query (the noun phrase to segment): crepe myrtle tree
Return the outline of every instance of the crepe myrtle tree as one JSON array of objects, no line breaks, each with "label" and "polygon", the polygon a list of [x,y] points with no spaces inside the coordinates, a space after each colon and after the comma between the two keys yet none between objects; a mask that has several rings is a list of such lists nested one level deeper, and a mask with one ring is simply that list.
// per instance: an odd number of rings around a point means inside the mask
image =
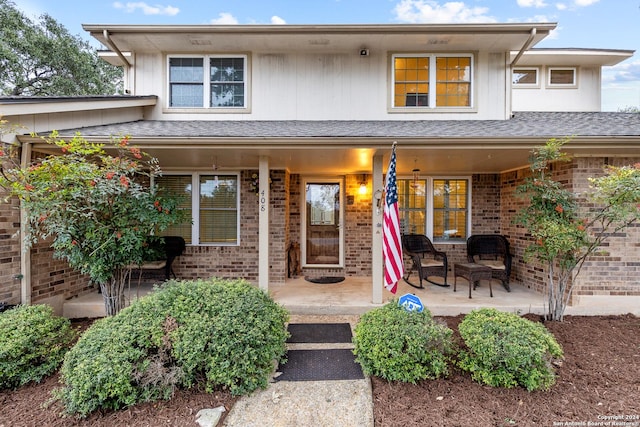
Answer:
[{"label": "crepe myrtle tree", "polygon": [[516,194],[528,200],[527,206],[521,209],[515,217],[515,222],[528,230],[534,242],[525,249],[525,260],[535,259],[547,267],[546,291],[548,299],[547,319],[562,322],[566,307],[571,297],[576,278],[585,262],[590,256],[598,253],[609,237],[640,221],[640,163],[621,167],[606,166],[601,176],[589,178],[589,190],[582,195],[574,193],[552,178],[550,167],[552,163],[569,161],[571,157],[561,151],[562,146],[571,138],[553,139],[547,141],[545,145],[533,150],[531,158],[531,175],[516,190]]},{"label": "crepe myrtle tree", "polygon": [[160,194],[150,183],[151,177],[161,174],[157,161],[130,144],[130,137],[112,137],[109,144],[90,143],[78,133],[71,139],[63,140],[55,133],[42,139],[57,150],[58,154],[48,155],[23,168],[17,161],[16,147],[4,145],[1,153],[2,169],[0,184],[10,196],[18,197],[26,214],[26,235],[22,237],[30,246],[40,240],[51,242],[55,257],[66,260],[71,267],[89,276],[92,281],[99,284],[104,300],[107,315],[113,315],[125,306],[124,290],[131,273],[131,266],[142,263],[151,253],[154,236],[176,222],[183,221],[181,211],[177,209],[178,200]]}]

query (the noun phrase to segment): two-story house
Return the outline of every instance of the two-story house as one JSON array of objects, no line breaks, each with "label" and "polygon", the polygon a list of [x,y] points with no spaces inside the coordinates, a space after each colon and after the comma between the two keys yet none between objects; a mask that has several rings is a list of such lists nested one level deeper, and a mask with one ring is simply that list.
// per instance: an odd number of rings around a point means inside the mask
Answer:
[{"label": "two-story house", "polygon": [[[587,177],[599,174],[605,164],[632,164],[640,161],[640,114],[600,112],[602,69],[631,57],[634,51],[591,49],[534,49],[557,25],[550,23],[518,24],[368,25],[182,25],[84,25],[84,29],[108,48],[103,59],[124,68],[126,96],[43,99],[0,99],[0,114],[40,134],[57,128],[64,137],[79,132],[91,141],[107,141],[111,135],[132,135],[132,142],[158,159],[164,172],[157,184],[188,198],[183,208],[191,212],[192,223],[174,227],[169,233],[183,236],[189,246],[173,267],[180,277],[244,277],[264,289],[288,281],[288,252],[293,242],[299,246],[303,275],[370,276],[374,304],[382,301],[382,250],[380,198],[392,144],[396,140],[400,211],[404,230],[427,235],[452,263],[466,259],[466,239],[473,234],[499,233],[508,237],[515,253],[512,282],[542,291],[545,272],[526,263],[521,257],[529,241],[525,231],[511,222],[522,201],[514,197],[514,190],[527,174],[530,151],[552,137],[574,136],[565,149],[576,157],[553,172],[576,192],[588,186]],[[22,258],[12,236],[20,219],[4,207],[7,262],[0,299],[56,302],[92,290],[85,280],[53,260],[43,247]],[[638,266],[640,231],[637,226],[612,239],[605,252],[582,270],[574,304],[596,297],[613,305],[622,298],[640,301]],[[26,158],[44,148],[39,139],[18,134]]]}]

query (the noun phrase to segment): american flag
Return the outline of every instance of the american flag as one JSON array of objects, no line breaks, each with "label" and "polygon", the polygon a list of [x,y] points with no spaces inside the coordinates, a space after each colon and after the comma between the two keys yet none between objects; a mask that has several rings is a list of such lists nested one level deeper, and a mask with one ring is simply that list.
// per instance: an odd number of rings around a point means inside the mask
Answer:
[{"label": "american flag", "polygon": [[394,142],[392,148],[392,152],[386,177],[385,184],[385,203],[383,215],[383,245],[384,267],[384,284],[386,289],[395,294],[397,290],[397,284],[404,272],[400,233],[398,199],[398,192],[396,180],[396,143]]}]

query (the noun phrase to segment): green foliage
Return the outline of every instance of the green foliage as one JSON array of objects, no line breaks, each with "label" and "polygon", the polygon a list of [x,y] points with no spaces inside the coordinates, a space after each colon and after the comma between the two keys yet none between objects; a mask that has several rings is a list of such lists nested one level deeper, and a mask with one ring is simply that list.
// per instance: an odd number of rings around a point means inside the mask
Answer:
[{"label": "green foliage", "polygon": [[62,388],[56,391],[56,396],[62,400],[68,412],[84,416],[100,408],[116,409],[142,402],[170,398],[175,388],[201,386],[210,391],[220,387],[228,389],[235,395],[250,393],[258,388],[266,388],[275,361],[283,360],[286,348],[288,313],[264,292],[245,281],[212,279],[207,281],[168,282],[156,291],[134,303],[114,316],[100,320],[90,327],[66,356],[61,372]]},{"label": "green foliage", "polygon": [[586,259],[605,243],[609,236],[640,220],[640,164],[622,167],[607,167],[600,178],[590,178],[591,189],[581,196],[592,204],[588,207],[580,204],[577,195],[552,178],[550,165],[571,159],[559,150],[570,138],[548,140],[546,145],[533,151],[531,162],[532,175],[517,188],[516,194],[528,202],[526,206],[518,212],[514,222],[527,228],[534,242],[525,249],[525,260],[536,259],[546,266],[548,275],[547,288],[549,316],[553,320],[562,320],[565,308],[570,299],[575,279]]},{"label": "green foliage", "polygon": [[525,253],[527,259],[537,258],[542,261],[549,262],[557,261],[567,269],[573,269],[577,263],[579,252],[576,250],[588,243],[584,222],[578,217],[578,206],[574,193],[566,189],[558,182],[553,180],[549,171],[550,163],[562,161],[566,162],[571,159],[560,151],[561,146],[569,139],[560,140],[550,139],[545,146],[534,150],[531,161],[532,176],[517,188],[517,194],[525,196],[529,201],[529,205],[519,212],[516,219],[517,223],[527,226],[535,244],[528,247]]},{"label": "green foliage", "polygon": [[[148,156],[137,147],[130,145],[129,137],[114,138],[108,145],[91,143],[78,134],[70,140],[59,139],[54,131],[53,136],[42,139],[54,149],[61,151],[62,155],[49,155],[26,168],[19,164],[12,150],[3,150],[0,160],[5,166],[0,177],[0,187],[7,189],[8,193],[19,198],[24,209],[28,213],[27,234],[28,243],[51,238],[55,257],[66,260],[71,267],[89,276],[93,281],[102,285],[108,315],[115,314],[123,303],[123,291],[130,264],[142,262],[147,256],[150,236],[163,230],[175,223],[183,221],[183,211],[177,208],[179,200],[158,194],[156,187],[147,185],[153,177],[161,174],[156,160]],[[116,155],[107,154],[107,149]],[[120,304],[110,305],[115,300]]]},{"label": "green foliage", "polygon": [[354,353],[358,362],[367,375],[374,375],[390,381],[398,381],[414,383],[424,379],[434,379],[448,374],[449,355],[453,352],[452,332],[449,328],[434,321],[429,311],[425,309],[422,313],[407,311],[398,305],[397,301],[392,301],[384,306],[370,311],[363,315],[354,330]]},{"label": "green foliage", "polygon": [[18,387],[33,381],[38,382],[56,370],[62,362],[65,353],[75,339],[76,333],[71,327],[69,320],[61,317],[55,316],[51,307],[47,305],[35,305],[31,306],[19,306],[0,314],[0,389]]},{"label": "green foliage", "polygon": [[555,382],[555,375],[552,364],[553,358],[563,358],[562,349],[553,336],[542,324],[533,322],[513,314],[486,308],[470,312],[459,325],[459,331],[468,349],[460,352],[459,367],[470,372],[474,380],[495,387],[505,387],[524,386],[528,391],[549,389]]},{"label": "green foliage", "polygon": [[123,72],[121,68],[110,65],[99,57],[96,50],[87,42],[77,36],[72,36],[67,29],[47,14],[40,16],[38,22],[32,21],[16,8],[15,3],[9,0],[0,0],[0,77],[0,94],[14,96],[64,96],[87,95],[111,95],[122,91]]}]

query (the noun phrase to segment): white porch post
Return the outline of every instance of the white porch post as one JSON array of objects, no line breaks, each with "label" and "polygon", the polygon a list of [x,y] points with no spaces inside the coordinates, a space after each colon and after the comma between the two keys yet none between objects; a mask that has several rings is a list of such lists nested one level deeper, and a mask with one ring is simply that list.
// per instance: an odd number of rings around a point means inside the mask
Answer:
[{"label": "white porch post", "polygon": [[384,200],[377,201],[382,197],[383,185],[383,157],[380,153],[373,156],[373,162],[372,189],[373,193],[372,202],[372,303],[377,304],[382,304],[383,284],[382,236],[382,216]]},{"label": "white porch post", "polygon": [[[27,229],[27,213],[21,202],[20,207],[20,253],[21,283],[21,304],[26,305],[31,305],[32,294],[31,257],[32,252],[26,241]],[[21,158],[21,166],[24,170],[29,165],[32,151],[30,143],[22,143]]]},{"label": "white porch post", "polygon": [[269,158],[265,156],[260,156],[259,161],[259,236],[258,248],[259,256],[258,276],[259,288],[268,291],[269,275],[269,213],[270,187]]}]

